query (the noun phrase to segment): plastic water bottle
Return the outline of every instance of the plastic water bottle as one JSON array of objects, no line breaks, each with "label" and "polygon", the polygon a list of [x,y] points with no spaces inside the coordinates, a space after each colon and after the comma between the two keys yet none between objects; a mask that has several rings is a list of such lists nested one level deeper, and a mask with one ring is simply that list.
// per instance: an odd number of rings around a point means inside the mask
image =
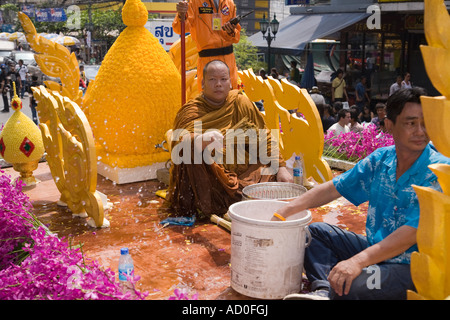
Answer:
[{"label": "plastic water bottle", "polygon": [[133,261],[129,253],[129,252],[128,248],[121,248],[120,252],[121,254],[119,260],[118,272],[119,274],[119,280],[125,288],[124,289],[129,287],[129,282],[127,278],[127,276],[132,276],[134,273],[134,266]]},{"label": "plastic water bottle", "polygon": [[303,185],[303,166],[302,161],[300,156],[295,156],[295,160],[293,164],[293,179],[295,184]]}]

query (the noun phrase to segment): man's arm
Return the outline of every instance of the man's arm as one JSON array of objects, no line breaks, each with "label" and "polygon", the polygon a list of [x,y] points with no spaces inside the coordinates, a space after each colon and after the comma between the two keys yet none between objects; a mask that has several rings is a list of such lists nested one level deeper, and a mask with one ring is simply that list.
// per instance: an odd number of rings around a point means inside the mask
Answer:
[{"label": "man's arm", "polygon": [[346,88],[346,82],[345,85],[343,89],[343,91],[347,101],[349,101],[348,94]]},{"label": "man's arm", "polygon": [[335,92],[336,86],[334,85],[335,83],[334,79],[332,82],[331,91],[332,98],[331,101],[334,102],[335,98]]},{"label": "man's arm", "polygon": [[360,274],[363,268],[386,260],[394,257],[404,252],[416,243],[416,237],[417,229],[406,225],[399,228],[383,240],[378,243],[371,246],[352,257],[350,259],[339,262],[330,272],[328,279],[333,290],[340,296],[343,294],[348,294],[353,280]]},{"label": "man's arm", "polygon": [[369,96],[366,89],[365,94],[366,98],[368,103],[371,103],[369,102],[371,101]]},{"label": "man's arm", "polygon": [[240,39],[240,35],[241,27],[239,23],[236,25],[232,25],[229,21],[236,17],[236,8],[234,4],[230,9],[230,13],[228,17],[228,21],[224,23],[224,24],[223,28],[225,29],[223,33],[223,36],[226,41],[230,41],[233,43],[238,43]]},{"label": "man's arm", "polygon": [[181,34],[181,15],[185,15],[186,18],[185,23],[185,32],[190,32],[190,22],[188,18],[192,18],[193,17],[193,13],[192,6],[189,5],[189,2],[185,1],[181,1],[176,5],[177,13],[177,14],[174,19],[172,25],[174,32],[178,34]]},{"label": "man's arm", "polygon": [[360,97],[358,90],[358,88],[356,88],[355,93],[356,97],[356,101],[362,101],[363,99],[364,98]]},{"label": "man's arm", "polygon": [[[278,214],[286,218],[295,213],[312,208],[318,207],[328,203],[340,197],[341,196],[335,187],[332,181],[328,181],[318,186],[313,188],[294,200],[289,203],[285,206],[281,208],[277,211]],[[273,216],[272,220],[280,220]]]}]

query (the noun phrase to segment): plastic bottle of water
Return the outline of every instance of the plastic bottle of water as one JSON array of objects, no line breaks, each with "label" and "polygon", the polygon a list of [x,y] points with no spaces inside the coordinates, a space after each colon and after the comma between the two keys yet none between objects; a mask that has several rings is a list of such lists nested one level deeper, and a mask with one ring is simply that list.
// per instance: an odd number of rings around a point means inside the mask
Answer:
[{"label": "plastic bottle of water", "polygon": [[121,254],[119,260],[118,272],[119,274],[119,280],[125,290],[130,288],[130,284],[127,278],[127,276],[132,276],[134,273],[134,266],[133,261],[129,253],[129,252],[128,248],[121,248],[120,252]]},{"label": "plastic bottle of water", "polygon": [[293,164],[293,179],[295,184],[303,185],[303,168],[302,161],[300,156],[295,156],[295,160]]}]

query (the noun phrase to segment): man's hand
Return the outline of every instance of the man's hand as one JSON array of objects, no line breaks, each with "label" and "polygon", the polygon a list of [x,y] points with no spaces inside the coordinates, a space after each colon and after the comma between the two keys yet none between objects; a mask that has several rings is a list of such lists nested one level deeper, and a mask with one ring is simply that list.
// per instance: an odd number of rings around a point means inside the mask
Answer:
[{"label": "man's hand", "polygon": [[186,1],[181,1],[176,5],[176,9],[178,14],[180,18],[184,16],[186,16],[188,9],[188,2]]},{"label": "man's hand", "polygon": [[[277,210],[277,213],[286,218],[296,213],[310,208],[314,208],[319,207],[332,201],[336,199],[341,196],[337,190],[334,186],[333,181],[328,181],[315,187],[296,198]],[[280,220],[275,217],[271,220]]]},{"label": "man's hand", "polygon": [[280,182],[288,182],[292,183],[293,182],[293,178],[289,172],[288,171],[286,167],[280,167],[277,174],[277,181]]},{"label": "man's hand", "polygon": [[355,278],[359,276],[363,269],[355,262],[351,259],[347,259],[349,260],[344,260],[338,263],[331,271],[328,277],[328,282],[329,280],[330,285],[336,293],[340,296],[343,294],[347,295],[350,290],[352,282]]},{"label": "man's hand", "polygon": [[234,25],[232,25],[229,21],[222,26],[222,29],[228,33],[230,35],[234,35],[235,33],[235,29]]}]

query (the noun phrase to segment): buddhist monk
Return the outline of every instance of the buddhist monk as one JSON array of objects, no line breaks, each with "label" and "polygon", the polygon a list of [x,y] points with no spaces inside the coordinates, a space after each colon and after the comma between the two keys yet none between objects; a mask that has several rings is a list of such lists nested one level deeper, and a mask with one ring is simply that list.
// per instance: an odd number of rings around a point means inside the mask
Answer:
[{"label": "buddhist monk", "polygon": [[267,128],[263,116],[254,104],[240,91],[231,89],[229,67],[221,60],[213,60],[206,65],[203,71],[202,93],[184,105],[179,111],[174,122],[172,141],[172,160],[174,164],[171,169],[168,199],[172,208],[181,215],[192,215],[200,212],[204,215],[223,214],[227,212],[229,206],[235,202],[242,200],[242,190],[245,186],[262,182],[293,182],[292,176],[286,169],[285,162],[279,152],[276,134]]}]

